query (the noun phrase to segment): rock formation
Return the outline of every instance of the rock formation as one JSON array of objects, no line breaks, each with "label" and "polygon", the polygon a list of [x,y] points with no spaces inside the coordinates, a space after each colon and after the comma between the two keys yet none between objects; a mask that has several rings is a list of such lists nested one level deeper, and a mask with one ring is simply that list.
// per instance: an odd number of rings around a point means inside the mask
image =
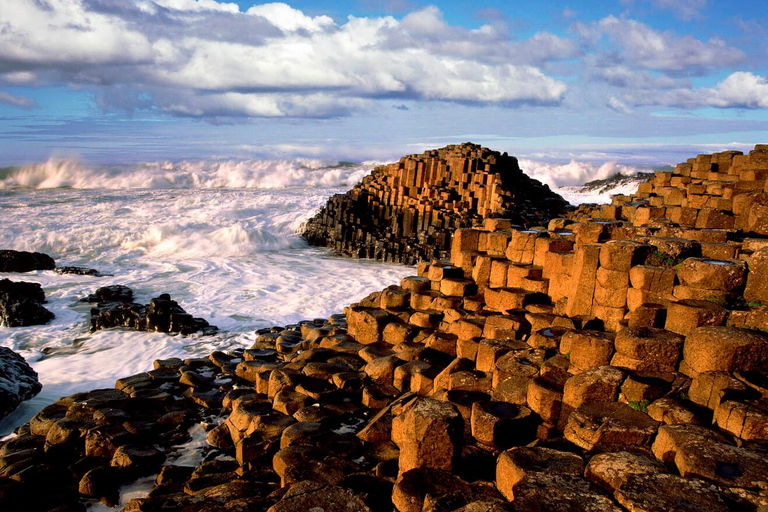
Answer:
[{"label": "rock formation", "polygon": [[[617,197],[609,206],[585,206],[541,229],[515,230],[510,219],[486,218],[481,227],[457,229],[452,238],[450,260],[423,261],[413,276],[350,305],[342,315],[259,331],[253,347],[198,359],[156,361],[154,370],[117,380],[116,388],[66,397],[42,410],[10,440],[0,443],[0,506],[21,495],[30,509],[82,510],[81,497],[114,503],[119,485],[144,474],[158,474],[149,496],[129,502],[127,512],[228,510],[282,512],[301,510],[398,512],[692,510],[718,512],[764,510],[768,503],[768,354],[766,276],[768,230],[761,219],[767,210],[768,147],[758,147],[748,155],[729,153],[701,156],[669,173],[657,174],[632,197]],[[187,426],[204,418],[209,446],[195,469],[174,464],[174,446],[188,438]],[[56,483],[47,493],[35,492],[41,481]]]},{"label": "rock formation", "polygon": [[31,398],[41,391],[42,385],[38,382],[37,374],[27,363],[21,355],[6,347],[0,347],[0,420],[18,407],[20,403]]},{"label": "rock formation", "polygon": [[328,247],[343,255],[412,264],[425,259],[446,257],[450,246],[451,235],[456,228],[469,227],[486,218],[503,217],[520,226],[527,227],[544,223],[551,218],[564,213],[567,203],[545,185],[526,176],[519,168],[517,159],[470,143],[466,143],[404,157],[397,163],[379,167],[346,194],[333,196],[322,210],[307,223],[302,236],[311,244]]},{"label": "rock formation", "polygon": [[192,334],[198,332],[205,334],[212,334],[217,331],[217,327],[211,325],[205,320],[201,318],[196,318],[186,312],[177,302],[172,300],[169,294],[162,294],[158,297],[151,299],[148,306],[133,302],[133,293],[130,288],[120,285],[114,285],[97,289],[95,293],[81,300],[84,302],[97,303],[91,310],[90,329],[91,333],[101,329],[117,327],[148,331],[187,334]]},{"label": "rock formation", "polygon": [[53,270],[55,267],[55,261],[49,256],[43,253],[8,250],[0,250],[0,272],[28,272],[38,270]]},{"label": "rock formation", "polygon": [[0,326],[15,327],[45,324],[56,316],[41,305],[45,302],[45,295],[41,286],[36,283],[11,281],[3,278],[0,282]]}]

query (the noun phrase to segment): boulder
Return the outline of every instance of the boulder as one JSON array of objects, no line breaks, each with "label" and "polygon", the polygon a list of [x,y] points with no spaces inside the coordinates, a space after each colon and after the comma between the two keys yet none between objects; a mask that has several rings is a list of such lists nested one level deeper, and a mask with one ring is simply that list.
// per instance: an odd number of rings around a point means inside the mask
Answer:
[{"label": "boulder", "polygon": [[683,350],[684,361],[691,370],[698,373],[717,371],[733,372],[738,371],[763,370],[768,369],[768,336],[759,332],[724,326],[713,326],[709,327],[700,327],[692,331],[686,338]]},{"label": "boulder", "polygon": [[29,272],[39,270],[53,270],[56,266],[55,261],[49,256],[43,253],[11,250],[0,250],[0,272]]},{"label": "boulder", "polygon": [[31,398],[41,391],[42,386],[38,380],[37,374],[21,356],[7,347],[0,347],[0,418],[4,417],[14,410],[20,403]]},{"label": "boulder", "polygon": [[45,300],[45,296],[41,286],[37,283],[21,282],[14,282],[3,278],[0,282],[0,324],[9,327],[15,327],[45,324],[56,316],[41,305]]}]

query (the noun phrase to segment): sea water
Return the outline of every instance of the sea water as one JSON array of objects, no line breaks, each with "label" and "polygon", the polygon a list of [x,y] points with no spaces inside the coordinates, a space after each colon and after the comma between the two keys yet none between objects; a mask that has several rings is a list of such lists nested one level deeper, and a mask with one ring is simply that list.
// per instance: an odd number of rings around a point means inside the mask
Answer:
[{"label": "sea water", "polygon": [[[190,358],[252,345],[258,328],[287,325],[305,319],[324,318],[341,311],[347,305],[415,273],[413,267],[337,257],[328,249],[310,247],[298,234],[302,226],[333,194],[345,192],[372,170],[373,164],[331,164],[314,160],[179,162],[157,162],[134,165],[90,166],[75,160],[52,160],[45,163],[0,170],[0,249],[38,251],[51,255],[59,266],[84,266],[98,270],[104,277],[62,275],[49,271],[20,274],[0,274],[0,278],[41,283],[55,319],[45,326],[0,328],[0,344],[21,353],[38,373],[44,390],[0,423],[0,436],[28,420],[38,409],[68,394],[114,385],[116,378],[150,370],[154,359],[174,357]],[[113,329],[88,333],[89,304],[79,301],[102,286],[124,284],[134,290],[136,302],[145,303],[163,293],[169,293],[186,311],[221,328],[215,336],[184,336]],[[570,194],[569,199],[577,203],[578,195]]]},{"label": "sea water", "polygon": [[[333,194],[346,191],[372,170],[372,165],[329,165],[316,161],[299,160],[168,164],[158,163],[128,166],[92,167],[73,161],[50,162],[18,169],[6,169],[0,177],[0,248],[44,252],[53,257],[58,264],[91,267],[108,276],[61,275],[51,271],[0,275],[4,278],[40,283],[55,317],[48,325],[12,328],[0,327],[0,344],[21,353],[38,373],[43,391],[0,424],[0,435],[29,419],[39,408],[65,395],[101,387],[114,387],[115,379],[151,369],[153,359],[200,357],[214,351],[251,346],[255,340],[255,330],[341,313],[345,306],[415,273],[413,267],[337,257],[328,249],[309,247],[298,234],[301,227]],[[121,283],[133,289],[136,302],[148,303],[151,298],[167,292],[188,312],[220,328],[215,336],[184,336],[113,329],[88,333],[89,304],[79,301],[99,287]]]}]

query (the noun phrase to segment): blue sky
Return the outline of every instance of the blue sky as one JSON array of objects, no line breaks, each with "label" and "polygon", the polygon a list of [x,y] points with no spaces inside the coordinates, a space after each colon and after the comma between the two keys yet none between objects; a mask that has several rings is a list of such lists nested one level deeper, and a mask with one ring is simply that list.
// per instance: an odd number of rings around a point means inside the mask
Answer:
[{"label": "blue sky", "polygon": [[385,160],[454,142],[472,141],[522,157],[555,162],[575,160],[648,164],[677,162],[698,152],[740,149],[768,141],[768,16],[763,0],[733,2],[706,0],[525,1],[430,2],[402,0],[295,1],[286,3],[231,2],[212,0],[1,0],[0,5],[0,165],[44,160],[52,156],[77,156],[93,162],[227,158],[310,157],[353,160]]}]

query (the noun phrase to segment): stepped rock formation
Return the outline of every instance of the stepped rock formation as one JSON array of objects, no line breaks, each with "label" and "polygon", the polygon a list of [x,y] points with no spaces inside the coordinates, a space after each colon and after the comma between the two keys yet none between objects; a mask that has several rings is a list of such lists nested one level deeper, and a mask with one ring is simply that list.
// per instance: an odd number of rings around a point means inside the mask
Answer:
[{"label": "stepped rock formation", "polygon": [[457,228],[471,226],[486,218],[501,217],[511,219],[515,224],[526,227],[540,224],[564,212],[567,202],[539,182],[528,177],[520,170],[516,158],[468,143],[404,157],[397,163],[379,167],[346,194],[333,196],[321,211],[307,223],[303,236],[310,244],[329,247],[343,255],[412,264],[424,259],[447,257],[452,232]]},{"label": "stepped rock formation", "polygon": [[[115,503],[120,485],[143,475],[158,474],[149,496],[132,500],[123,510],[134,512],[212,510],[285,512],[303,510],[378,512],[646,511],[757,512],[768,507],[768,232],[763,220],[768,208],[768,145],[746,154],[702,155],[668,173],[658,173],[632,197],[617,197],[609,206],[585,206],[541,229],[513,230],[511,219],[485,218],[482,227],[458,229],[452,236],[450,259],[421,262],[415,275],[350,305],[342,315],[258,331],[253,347],[196,359],[155,360],[154,369],[118,380],[115,388],[68,396],[43,409],[11,439],[0,442],[0,510],[23,499],[27,510],[84,510],[84,498]],[[176,447],[189,439],[188,427],[201,420],[208,430],[205,459],[194,468],[175,464]]]}]

